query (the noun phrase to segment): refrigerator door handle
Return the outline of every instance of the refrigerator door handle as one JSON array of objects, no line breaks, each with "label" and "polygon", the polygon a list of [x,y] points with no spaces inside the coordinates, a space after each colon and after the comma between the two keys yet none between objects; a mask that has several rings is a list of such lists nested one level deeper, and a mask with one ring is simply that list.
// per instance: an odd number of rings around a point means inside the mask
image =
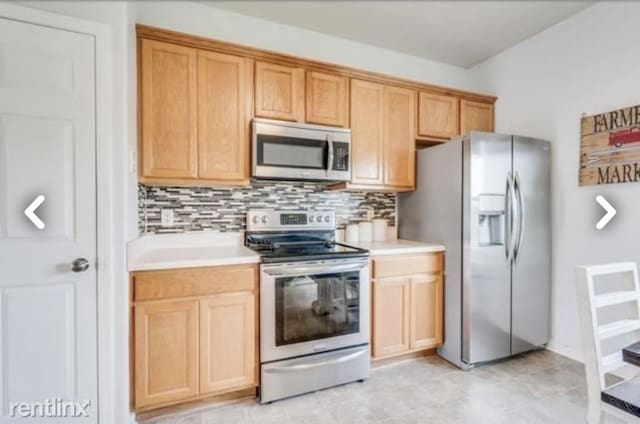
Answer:
[{"label": "refrigerator door handle", "polygon": [[[518,222],[518,217],[517,210],[514,206],[516,199],[514,184],[514,180],[511,172],[507,172],[505,199],[505,255],[506,259],[509,264],[513,263],[514,254],[516,239],[514,236],[514,222]],[[514,220],[514,215],[516,216]]]},{"label": "refrigerator door handle", "polygon": [[510,224],[511,218],[510,209],[511,211],[510,202],[510,193],[511,189],[510,172],[508,172],[506,178],[506,182],[504,202],[504,209],[505,213],[504,220],[504,241],[505,257],[508,263],[510,260],[510,253],[509,249],[510,241],[509,237],[510,235]]},{"label": "refrigerator door handle", "polygon": [[517,242],[514,247],[513,254],[513,261],[516,265],[519,256],[519,252],[523,241],[524,234],[525,212],[525,206],[521,190],[520,178],[518,173],[516,170],[513,183],[515,193],[517,197],[517,207],[518,211],[517,228],[517,237],[515,238]]}]

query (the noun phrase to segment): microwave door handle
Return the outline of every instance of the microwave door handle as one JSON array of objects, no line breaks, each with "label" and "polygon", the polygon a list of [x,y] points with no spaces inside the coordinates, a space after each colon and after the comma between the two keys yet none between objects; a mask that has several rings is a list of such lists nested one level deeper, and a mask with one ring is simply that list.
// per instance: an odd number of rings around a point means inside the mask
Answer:
[{"label": "microwave door handle", "polygon": [[327,136],[327,142],[328,152],[326,170],[326,172],[327,178],[330,174],[333,166],[334,156],[334,148],[333,141],[330,133]]}]

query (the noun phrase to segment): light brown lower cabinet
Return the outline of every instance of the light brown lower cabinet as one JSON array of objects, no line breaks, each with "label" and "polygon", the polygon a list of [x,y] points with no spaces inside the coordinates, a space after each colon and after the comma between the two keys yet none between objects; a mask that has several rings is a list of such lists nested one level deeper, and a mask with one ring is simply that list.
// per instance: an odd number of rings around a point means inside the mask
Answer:
[{"label": "light brown lower cabinet", "polygon": [[442,264],[442,253],[431,253],[429,254],[388,256],[373,258],[372,305],[372,355],[375,360],[417,351],[435,348],[442,344],[443,287]]},{"label": "light brown lower cabinet", "polygon": [[410,296],[411,300],[410,317],[410,349],[431,348],[442,344],[442,333],[443,325],[442,321],[443,311],[442,307],[443,297],[443,279],[441,274],[427,274],[411,278],[411,292]]},{"label": "light brown lower cabinet", "polygon": [[136,382],[135,387],[136,406],[139,407],[170,402],[195,396],[198,392],[198,333],[199,321],[198,310],[199,302],[195,300],[179,300],[135,305],[135,350],[136,354],[135,369]]},{"label": "light brown lower cabinet", "polygon": [[242,292],[217,295],[200,301],[200,389],[201,394],[219,392],[239,387],[244,387],[255,384],[257,371],[255,341],[256,328],[255,321],[255,296],[249,292]]},{"label": "light brown lower cabinet", "polygon": [[381,357],[404,352],[410,348],[410,279],[405,278],[376,279],[373,283],[373,307],[374,311],[373,334],[373,357]]},{"label": "light brown lower cabinet", "polygon": [[258,353],[257,312],[258,276],[257,266],[235,266],[137,272],[132,275],[133,342],[132,347],[134,397],[132,404],[135,411],[146,410],[209,396],[249,389],[257,386]]}]

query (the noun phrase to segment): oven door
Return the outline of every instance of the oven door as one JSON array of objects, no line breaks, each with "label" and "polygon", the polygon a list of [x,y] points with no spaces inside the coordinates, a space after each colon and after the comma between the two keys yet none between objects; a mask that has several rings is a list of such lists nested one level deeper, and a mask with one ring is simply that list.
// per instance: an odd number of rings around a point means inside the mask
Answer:
[{"label": "oven door", "polygon": [[350,130],[328,128],[305,124],[284,123],[273,121],[255,119],[253,123],[252,170],[252,176],[257,178],[278,179],[346,181],[350,179],[349,164],[350,142]]},{"label": "oven door", "polygon": [[261,363],[369,343],[369,281],[368,258],[348,259],[261,265],[260,297]]}]

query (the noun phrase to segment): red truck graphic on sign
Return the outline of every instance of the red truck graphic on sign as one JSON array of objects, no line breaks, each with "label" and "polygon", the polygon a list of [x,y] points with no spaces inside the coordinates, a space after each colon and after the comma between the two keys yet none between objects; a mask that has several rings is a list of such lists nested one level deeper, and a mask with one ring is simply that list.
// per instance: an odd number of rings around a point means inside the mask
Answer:
[{"label": "red truck graphic on sign", "polygon": [[637,142],[640,142],[640,126],[637,126],[610,133],[609,138],[609,145],[613,145],[616,147],[620,147],[625,144]]}]

